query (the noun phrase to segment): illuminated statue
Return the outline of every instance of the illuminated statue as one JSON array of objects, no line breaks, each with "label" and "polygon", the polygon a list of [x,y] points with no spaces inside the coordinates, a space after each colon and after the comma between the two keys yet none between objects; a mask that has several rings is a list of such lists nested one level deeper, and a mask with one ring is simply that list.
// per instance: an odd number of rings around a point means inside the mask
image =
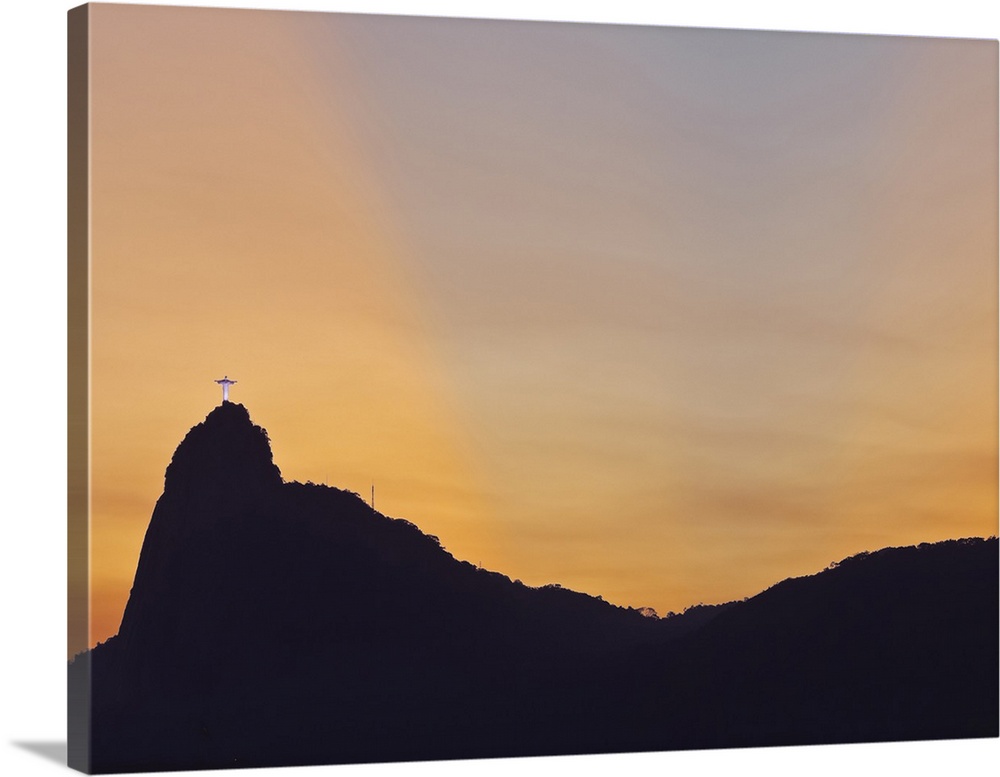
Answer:
[{"label": "illuminated statue", "polygon": [[223,402],[228,402],[228,398],[229,386],[236,383],[237,381],[228,379],[228,376],[224,376],[224,378],[220,380],[213,381],[222,385],[223,397]]}]

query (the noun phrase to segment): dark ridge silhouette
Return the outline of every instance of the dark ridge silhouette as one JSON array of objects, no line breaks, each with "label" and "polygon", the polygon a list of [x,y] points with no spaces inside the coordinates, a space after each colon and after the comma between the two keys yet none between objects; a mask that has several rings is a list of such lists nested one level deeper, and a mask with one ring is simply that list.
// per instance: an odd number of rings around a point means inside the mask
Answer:
[{"label": "dark ridge silhouette", "polygon": [[91,772],[103,772],[462,758],[923,738],[997,736],[997,542],[977,539],[862,554],[812,577],[785,581],[747,601],[699,607],[662,619],[557,586],[533,588],[455,558],[411,523],[374,512],[358,495],[327,486],[282,481],[265,431],[252,423],[244,406],[225,402],[189,432],[174,454],[147,532],[129,601],[118,634],[70,663],[71,694],[91,680]]},{"label": "dark ridge silhouette", "polygon": [[[957,540],[858,554],[814,576],[786,580],[748,600],[731,605],[705,625],[668,644],[634,652],[629,663],[607,673],[602,690],[630,711],[621,725],[630,732],[626,749],[733,747],[979,737],[998,735],[998,624],[997,538]],[[642,685],[642,695],[615,692]]]}]

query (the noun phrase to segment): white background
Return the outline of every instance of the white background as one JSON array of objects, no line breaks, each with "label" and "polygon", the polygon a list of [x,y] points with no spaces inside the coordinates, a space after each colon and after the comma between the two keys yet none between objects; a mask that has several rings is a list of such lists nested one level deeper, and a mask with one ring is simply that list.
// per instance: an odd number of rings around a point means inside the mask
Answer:
[{"label": "white background", "polygon": [[[65,13],[74,3],[55,0],[7,0],[0,28],[3,84],[0,129],[2,219],[0,271],[0,413],[0,517],[4,529],[0,543],[2,653],[0,660],[0,775],[27,775],[64,773],[65,715],[65,373]],[[671,25],[998,38],[998,12],[989,1],[953,0],[931,4],[887,0],[795,2],[705,0],[689,3],[655,3],[638,0],[480,0],[396,1],[250,0],[186,4],[509,18],[667,24]],[[420,764],[249,770],[246,775],[505,775],[516,769],[531,774],[603,775],[608,773],[696,775],[722,773],[785,775],[903,774],[933,775],[994,773],[1000,763],[1000,739],[958,742],[873,745]]]}]

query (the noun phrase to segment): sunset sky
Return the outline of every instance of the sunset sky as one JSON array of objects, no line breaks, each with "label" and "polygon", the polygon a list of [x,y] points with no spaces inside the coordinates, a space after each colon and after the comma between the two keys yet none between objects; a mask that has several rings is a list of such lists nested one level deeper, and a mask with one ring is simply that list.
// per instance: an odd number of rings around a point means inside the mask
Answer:
[{"label": "sunset sky", "polygon": [[749,596],[786,577],[811,573],[860,550],[997,532],[997,42],[99,5],[91,5],[92,257],[92,644],[117,632],[145,530],[175,445],[221,400],[216,378],[236,378],[231,393],[270,434],[276,463],[287,480],[324,482],[367,495],[373,481],[379,511],[414,522],[457,556],[535,585],[556,582],[622,604],[666,611]]}]

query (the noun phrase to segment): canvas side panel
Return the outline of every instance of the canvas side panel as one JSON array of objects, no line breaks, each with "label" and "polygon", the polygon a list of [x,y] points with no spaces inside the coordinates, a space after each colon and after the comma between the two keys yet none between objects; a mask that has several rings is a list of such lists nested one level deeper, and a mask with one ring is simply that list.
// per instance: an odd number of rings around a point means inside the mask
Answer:
[{"label": "canvas side panel", "polygon": [[[68,353],[68,652],[71,657],[87,649],[89,642],[90,577],[89,558],[89,144],[89,8],[85,5],[68,11]],[[68,668],[68,766],[85,772],[90,772],[91,677],[89,653],[82,653]]]}]

